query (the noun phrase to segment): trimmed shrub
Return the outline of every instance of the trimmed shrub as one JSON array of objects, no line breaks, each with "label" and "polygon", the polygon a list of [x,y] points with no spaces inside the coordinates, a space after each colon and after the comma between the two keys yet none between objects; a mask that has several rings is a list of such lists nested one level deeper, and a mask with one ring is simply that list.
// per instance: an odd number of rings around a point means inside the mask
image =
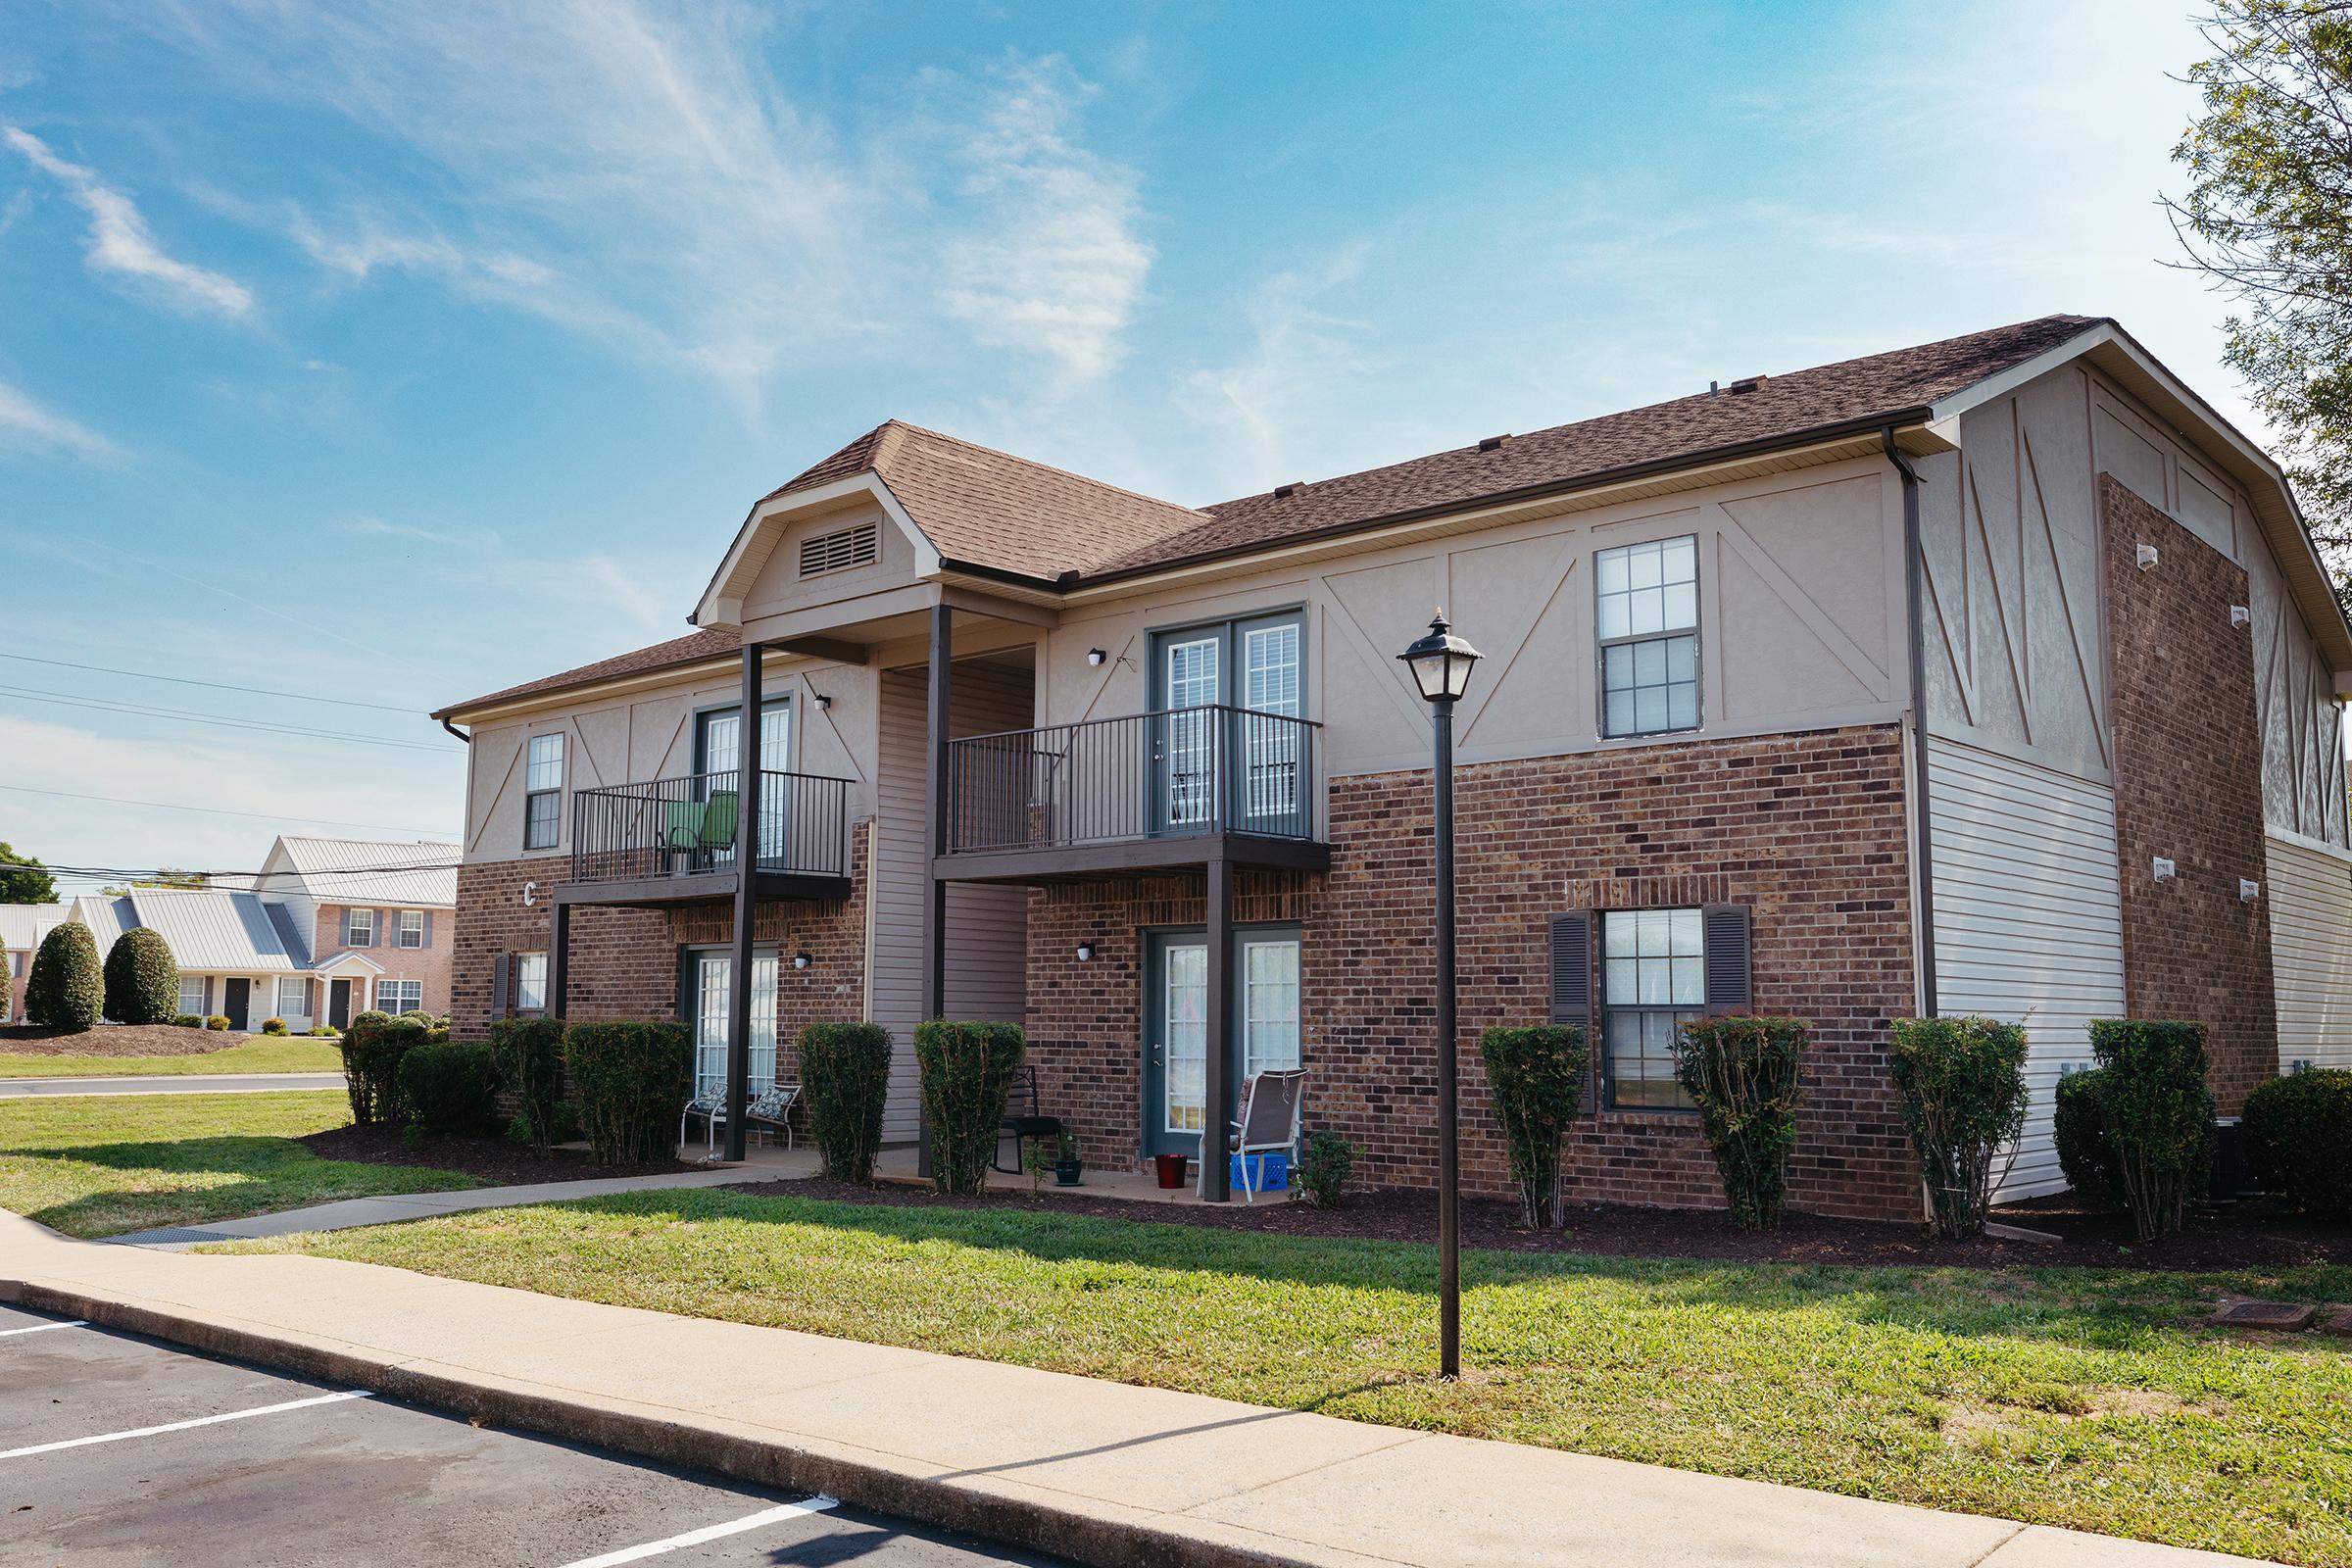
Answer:
[{"label": "trimmed shrub", "polygon": [[206,1025],[203,1016],[187,1013],[176,1013],[172,1020],[172,1024],[179,1027],[201,1029]]},{"label": "trimmed shrub", "polygon": [[[406,1052],[399,1065],[400,1098],[409,1127],[439,1135],[466,1134],[481,1131],[493,1118],[500,1075],[491,1046],[469,1043],[435,1043],[425,1040]],[[409,1020],[395,1020],[396,1028]]]},{"label": "trimmed shrub", "polygon": [[578,1095],[585,1131],[599,1158],[606,1163],[639,1163],[671,1156],[681,1112],[691,1096],[693,1079],[693,1034],[686,1025],[661,1022],[572,1024],[565,1033],[564,1049],[567,1074]]},{"label": "trimmed shrub", "polygon": [[563,1098],[564,1022],[551,1017],[515,1017],[502,1019],[493,1024],[491,1045],[501,1082],[515,1091],[528,1140],[543,1153],[549,1147],[555,1126],[554,1107]]},{"label": "trimmed shrub", "polygon": [[2089,1025],[2092,1050],[2104,1072],[2098,1091],[2103,1126],[2114,1155],[2122,1189],[2140,1241],[2150,1241],[2179,1231],[2187,1200],[2207,1166],[2215,1102],[2208,1086],[2204,1024],[2186,1020],[2098,1020]]},{"label": "trimmed shrub", "polygon": [[104,966],[104,1015],[125,1025],[162,1023],[177,1014],[178,969],[168,941],[158,932],[143,926],[122,932],[108,953]]},{"label": "trimmed shrub", "polygon": [[988,1167],[995,1151],[1011,1082],[1026,1048],[1022,1029],[1011,1024],[932,1019],[917,1024],[914,1043],[920,1076],[921,1103],[929,1125],[935,1186],[944,1193],[975,1195],[982,1191]]},{"label": "trimmed shrub", "polygon": [[42,940],[29,968],[24,1003],[27,1021],[42,1028],[75,1032],[92,1028],[102,1017],[105,986],[92,931],[80,921],[69,921],[52,928]]},{"label": "trimmed shrub", "polygon": [[2242,1112],[2242,1126],[2250,1169],[2266,1191],[2279,1192],[2301,1208],[2329,1219],[2352,1219],[2352,1070],[2317,1069],[2269,1080],[2249,1094]]},{"label": "trimmed shrub", "polygon": [[812,1138],[822,1159],[824,1174],[839,1180],[869,1185],[880,1144],[893,1043],[885,1027],[869,1022],[822,1022],[806,1027],[794,1042]]},{"label": "trimmed shrub", "polygon": [[2120,1176],[2104,1125],[2101,1096],[2105,1080],[2103,1068],[2066,1074],[2059,1079],[2053,1108],[2053,1135],[2062,1173],[2078,1200],[2087,1206],[2102,1209],[2120,1208],[2125,1201]]},{"label": "trimmed shrub", "polygon": [[412,1050],[426,1043],[426,1030],[416,1022],[371,1009],[355,1018],[339,1044],[354,1121],[364,1123],[404,1120],[400,1097],[400,1070],[403,1058]]},{"label": "trimmed shrub", "polygon": [[318,1025],[307,1031],[308,1036],[322,1038],[336,1038],[340,1035],[338,1030],[326,1025]]},{"label": "trimmed shrub", "polygon": [[2023,1072],[2028,1040],[2021,1026],[1979,1017],[1893,1020],[1888,1064],[1931,1197],[1936,1233],[1952,1239],[1981,1235],[1989,1209],[1994,1160],[2024,1126],[2028,1099]]},{"label": "trimmed shrub", "polygon": [[1795,1140],[1795,1112],[1801,1093],[1801,1059],[1809,1040],[1809,1026],[1799,1019],[1767,1017],[1725,1017],[1690,1021],[1679,1028],[1675,1044],[1678,1079],[1699,1107],[1702,1138],[1715,1157],[1735,1222],[1743,1230],[1776,1228],[1785,1204],[1787,1165]]},{"label": "trimmed shrub", "polygon": [[1521,1195],[1522,1223],[1533,1228],[1549,1228],[1561,1223],[1560,1193],[1561,1151],[1568,1126],[1580,1108],[1590,1064],[1585,1032],[1578,1024],[1489,1028],[1479,1042],[1495,1113],[1505,1138],[1511,1176]]},{"label": "trimmed shrub", "polygon": [[1345,1187],[1351,1173],[1355,1155],[1355,1146],[1345,1137],[1327,1129],[1319,1129],[1308,1137],[1295,1179],[1295,1185],[1306,1194],[1316,1207],[1333,1210],[1343,1204]]},{"label": "trimmed shrub", "polygon": [[261,1033],[271,1036],[285,1036],[288,1032],[288,1027],[284,1018],[272,1016],[264,1020]]},{"label": "trimmed shrub", "polygon": [[214,1014],[206,1019],[205,1027],[209,1030],[219,1032],[226,1032],[230,1026],[230,1021],[225,1015]]}]

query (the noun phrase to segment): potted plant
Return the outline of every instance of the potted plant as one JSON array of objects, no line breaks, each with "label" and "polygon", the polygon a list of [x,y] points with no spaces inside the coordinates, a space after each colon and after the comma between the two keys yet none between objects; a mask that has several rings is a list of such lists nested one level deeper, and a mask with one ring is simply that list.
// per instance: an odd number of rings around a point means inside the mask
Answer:
[{"label": "potted plant", "polygon": [[1065,1130],[1058,1135],[1057,1157],[1054,1166],[1056,1185],[1063,1187],[1080,1186],[1083,1167],[1078,1140],[1075,1134]]}]

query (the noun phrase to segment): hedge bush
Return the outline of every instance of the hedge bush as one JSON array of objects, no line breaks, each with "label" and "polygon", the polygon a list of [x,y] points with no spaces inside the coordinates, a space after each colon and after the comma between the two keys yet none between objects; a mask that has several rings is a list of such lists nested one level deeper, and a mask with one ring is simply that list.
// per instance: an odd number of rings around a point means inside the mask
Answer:
[{"label": "hedge bush", "polygon": [[556,1106],[563,1099],[564,1023],[560,1019],[542,1016],[502,1018],[492,1025],[491,1049],[502,1084],[515,1091],[527,1141],[544,1153],[556,1140]]},{"label": "hedge bush", "polygon": [[2300,1207],[2320,1216],[2339,1220],[2352,1219],[2352,1070],[2320,1068],[2270,1080],[2251,1092],[2242,1110],[2243,1133],[2250,1168],[2265,1190],[2281,1193]]},{"label": "hedge bush", "polygon": [[1026,1048],[1022,1029],[1011,1024],[932,1019],[917,1024],[914,1042],[920,1077],[921,1104],[928,1120],[935,1186],[942,1192],[972,1195],[980,1193],[995,1151],[1011,1082]]},{"label": "hedge bush", "polygon": [[564,1048],[566,1072],[578,1096],[584,1129],[599,1158],[607,1163],[641,1163],[672,1156],[679,1119],[693,1089],[693,1036],[688,1025],[662,1022],[576,1023],[566,1030]]},{"label": "hedge bush", "polygon": [[2105,1072],[2098,1089],[2103,1125],[2113,1152],[2122,1189],[2139,1239],[2146,1242],[2176,1232],[2182,1222],[2186,1199],[2206,1170],[2215,1103],[2208,1086],[2204,1024],[2186,1020],[2098,1020],[2089,1026],[2093,1054]]},{"label": "hedge bush", "polygon": [[1355,1156],[1355,1146],[1343,1136],[1327,1129],[1318,1129],[1308,1137],[1294,1183],[1318,1208],[1335,1209],[1343,1204],[1345,1187],[1351,1174]]},{"label": "hedge bush", "polygon": [[230,1027],[230,1021],[225,1015],[215,1014],[209,1016],[205,1021],[205,1026],[208,1030],[218,1032],[226,1032]]},{"label": "hedge bush", "polygon": [[1979,1017],[1893,1020],[1888,1065],[1929,1190],[1936,1233],[1952,1239],[1981,1235],[1989,1209],[1994,1161],[2023,1129],[2028,1102],[2023,1070],[2028,1042],[2021,1026]]},{"label": "hedge bush", "polygon": [[1495,1114],[1505,1138],[1511,1176],[1520,1193],[1523,1224],[1546,1229],[1562,1222],[1559,1200],[1561,1152],[1568,1126],[1581,1107],[1590,1060],[1584,1029],[1575,1024],[1490,1028],[1481,1037],[1480,1050]]},{"label": "hedge bush", "polygon": [[272,1016],[264,1020],[261,1033],[270,1036],[285,1036],[288,1032],[288,1027],[284,1018]]},{"label": "hedge bush", "polygon": [[2102,1103],[2104,1069],[2093,1069],[2062,1075],[2058,1083],[2053,1111],[2053,1135],[2061,1170],[2076,1199],[2087,1206],[2102,1209],[2122,1207],[2125,1201],[2120,1173],[2105,1130]]},{"label": "hedge bush", "polygon": [[144,927],[135,927],[120,935],[107,955],[103,972],[105,1016],[125,1024],[166,1023],[177,1013],[179,968],[167,940],[157,931]]},{"label": "hedge bush", "polygon": [[811,1133],[827,1176],[862,1185],[870,1183],[880,1144],[893,1043],[887,1029],[871,1022],[822,1022],[806,1027],[794,1042]]},{"label": "hedge bush", "polygon": [[[492,1122],[501,1080],[493,1051],[488,1045],[469,1043],[435,1043],[428,1040],[407,1050],[399,1065],[400,1098],[408,1125],[433,1135],[474,1134]],[[408,1021],[395,1019],[395,1028]]]},{"label": "hedge bush", "polygon": [[1808,1024],[1792,1018],[1733,1017],[1693,1020],[1677,1030],[1677,1078],[1699,1107],[1701,1136],[1714,1155],[1735,1221],[1742,1230],[1777,1227],[1785,1204],[1787,1164],[1795,1140],[1795,1111],[1801,1094],[1801,1059],[1810,1038]]},{"label": "hedge bush", "polygon": [[362,1124],[404,1120],[400,1095],[400,1067],[409,1051],[427,1042],[427,1031],[412,1019],[395,1017],[371,1008],[355,1017],[339,1044],[354,1121]]},{"label": "hedge bush", "polygon": [[188,1013],[176,1013],[171,1021],[174,1026],[202,1030],[205,1026],[205,1019],[200,1015]]},{"label": "hedge bush", "polygon": [[104,1002],[104,984],[98,953],[89,927],[78,921],[67,921],[52,928],[43,939],[30,965],[24,1001],[26,1019],[38,1027],[76,1032],[92,1028],[101,1019]]}]

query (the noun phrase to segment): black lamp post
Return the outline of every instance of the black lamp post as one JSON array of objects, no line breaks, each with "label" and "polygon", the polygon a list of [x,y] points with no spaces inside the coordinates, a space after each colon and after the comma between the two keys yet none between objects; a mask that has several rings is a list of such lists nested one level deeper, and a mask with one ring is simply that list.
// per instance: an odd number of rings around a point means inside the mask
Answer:
[{"label": "black lamp post", "polygon": [[1441,1373],[1448,1380],[1459,1376],[1459,1306],[1457,1054],[1452,790],[1452,708],[1465,692],[1472,667],[1481,656],[1467,641],[1454,634],[1440,609],[1424,636],[1396,657],[1407,664],[1433,715],[1435,798],[1437,1005],[1440,1145],[1439,1199],[1439,1246],[1441,1256]]}]

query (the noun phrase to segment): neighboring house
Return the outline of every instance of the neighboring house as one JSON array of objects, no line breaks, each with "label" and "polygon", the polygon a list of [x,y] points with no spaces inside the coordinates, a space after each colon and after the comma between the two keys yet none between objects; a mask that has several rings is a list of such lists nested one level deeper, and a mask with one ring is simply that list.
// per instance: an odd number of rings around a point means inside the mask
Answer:
[{"label": "neighboring house", "polygon": [[[1044,1101],[1106,1166],[1199,1147],[1248,1070],[1301,1061],[1312,1073],[1307,1119],[1355,1140],[1366,1180],[1427,1185],[1435,1163],[1429,713],[1396,660],[1440,605],[1485,656],[1457,717],[1464,1172],[1474,1190],[1507,1184],[1473,1043],[1487,1026],[1572,1019],[1597,1042],[1591,1099],[1564,1162],[1573,1199],[1706,1204],[1721,1191],[1671,1069],[1677,1020],[1719,1010],[1795,1014],[1813,1025],[1790,1200],[1838,1215],[1916,1216],[1920,1180],[1884,1064],[1888,1018],[1934,1009],[2025,1021],[2033,1109],[2007,1191],[2059,1188],[2048,1118],[2058,1076],[2087,1058],[2086,1022],[2122,1013],[2205,1019],[2224,1112],[2289,1060],[2352,1061],[2352,869],[2337,697],[2352,679],[2352,637],[2278,468],[2110,320],[2063,316],[1785,375],[1747,377],[1659,405],[1191,510],[893,421],[759,501],[721,556],[689,636],[450,707],[472,737],[452,1007],[465,1036],[516,1009],[684,1019],[709,1084],[743,1051],[755,1082],[795,1076],[788,1041],[812,1019],[871,1017],[899,1040],[887,1136],[916,1135],[910,1028],[933,1013],[1022,1022]],[[738,789],[747,686],[760,710],[758,808]],[[760,863],[741,887],[734,839],[746,816]],[[733,1020],[735,968],[748,959],[750,1007]]]},{"label": "neighboring house", "polygon": [[0,904],[0,1022],[20,1022],[24,1019],[25,987],[34,955],[51,927],[72,918],[72,905],[63,902],[33,905]]},{"label": "neighboring house", "polygon": [[142,926],[156,930],[169,945],[179,970],[179,1012],[203,1016],[225,1016],[234,1030],[258,1030],[268,1017],[280,1017],[292,1031],[307,1030],[318,1022],[318,983],[304,935],[286,906],[251,892],[209,888],[180,890],[139,889],[121,897],[85,896],[74,901],[74,917],[89,927],[102,956],[124,931]]}]

